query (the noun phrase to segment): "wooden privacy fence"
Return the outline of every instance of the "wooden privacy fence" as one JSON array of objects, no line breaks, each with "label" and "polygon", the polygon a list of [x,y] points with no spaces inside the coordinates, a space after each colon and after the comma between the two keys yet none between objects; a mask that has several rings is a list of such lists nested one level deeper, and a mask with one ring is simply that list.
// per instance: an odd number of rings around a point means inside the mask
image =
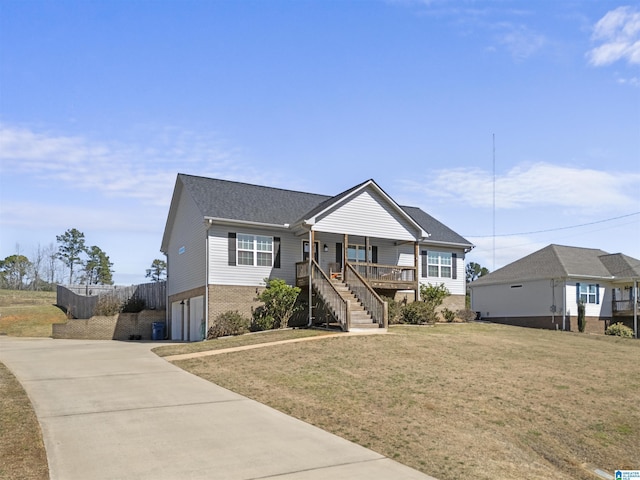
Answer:
[{"label": "wooden privacy fence", "polygon": [[74,317],[80,319],[87,319],[93,316],[99,297],[104,296],[113,296],[123,303],[133,298],[145,301],[146,309],[155,310],[164,310],[166,306],[166,282],[155,282],[145,284],[126,286],[94,285],[57,285],[57,305],[64,308]]}]

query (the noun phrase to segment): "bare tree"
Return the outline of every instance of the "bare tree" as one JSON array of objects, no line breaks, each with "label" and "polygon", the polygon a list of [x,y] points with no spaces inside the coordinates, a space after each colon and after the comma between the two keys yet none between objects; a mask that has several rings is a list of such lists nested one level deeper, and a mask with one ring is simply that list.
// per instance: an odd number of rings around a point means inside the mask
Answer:
[{"label": "bare tree", "polygon": [[44,250],[39,243],[36,249],[32,254],[31,263],[30,275],[31,279],[31,289],[36,290],[40,290],[42,287],[43,280],[42,282],[41,272],[45,258]]},{"label": "bare tree", "polygon": [[57,251],[53,242],[51,242],[43,251],[45,259],[45,263],[43,275],[47,282],[52,285],[55,283],[57,283],[58,263]]}]

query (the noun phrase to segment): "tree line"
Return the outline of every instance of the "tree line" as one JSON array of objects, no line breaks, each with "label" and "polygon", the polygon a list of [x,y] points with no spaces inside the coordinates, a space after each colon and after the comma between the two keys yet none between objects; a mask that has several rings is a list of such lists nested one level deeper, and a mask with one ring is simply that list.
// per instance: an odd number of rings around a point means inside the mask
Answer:
[{"label": "tree line", "polygon": [[[74,228],[70,228],[60,235],[56,236],[57,247],[53,242],[45,247],[39,245],[30,258],[21,252],[20,246],[16,244],[16,253],[0,261],[0,288],[4,289],[53,291],[57,283],[62,283],[65,270],[68,271],[68,284],[107,285],[113,285],[113,264],[106,253],[97,245],[87,246],[84,233]],[[150,268],[146,270],[146,277],[155,282],[163,281],[166,277],[166,262],[160,259],[154,259]]]}]

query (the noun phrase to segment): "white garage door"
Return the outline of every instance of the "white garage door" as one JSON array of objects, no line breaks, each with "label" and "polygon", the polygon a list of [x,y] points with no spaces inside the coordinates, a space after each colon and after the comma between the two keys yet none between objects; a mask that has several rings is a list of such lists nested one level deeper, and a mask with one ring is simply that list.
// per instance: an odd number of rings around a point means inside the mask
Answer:
[{"label": "white garage door", "polygon": [[201,341],[204,337],[202,332],[203,328],[202,326],[204,321],[204,296],[190,298],[190,318],[189,341]]},{"label": "white garage door", "polygon": [[184,305],[179,302],[173,302],[171,309],[171,340],[183,340],[183,321],[182,314]]}]

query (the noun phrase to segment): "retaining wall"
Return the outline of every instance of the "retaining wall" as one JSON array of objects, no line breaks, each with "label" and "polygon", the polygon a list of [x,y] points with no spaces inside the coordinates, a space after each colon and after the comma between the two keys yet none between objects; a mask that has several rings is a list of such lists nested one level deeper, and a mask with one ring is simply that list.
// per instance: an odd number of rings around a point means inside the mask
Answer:
[{"label": "retaining wall", "polygon": [[95,316],[88,319],[71,319],[63,324],[53,324],[53,338],[70,339],[119,340],[129,340],[130,335],[140,335],[140,340],[152,340],[152,323],[160,321],[164,322],[166,314],[164,310],[145,310],[138,313],[122,313],[112,316]]}]

